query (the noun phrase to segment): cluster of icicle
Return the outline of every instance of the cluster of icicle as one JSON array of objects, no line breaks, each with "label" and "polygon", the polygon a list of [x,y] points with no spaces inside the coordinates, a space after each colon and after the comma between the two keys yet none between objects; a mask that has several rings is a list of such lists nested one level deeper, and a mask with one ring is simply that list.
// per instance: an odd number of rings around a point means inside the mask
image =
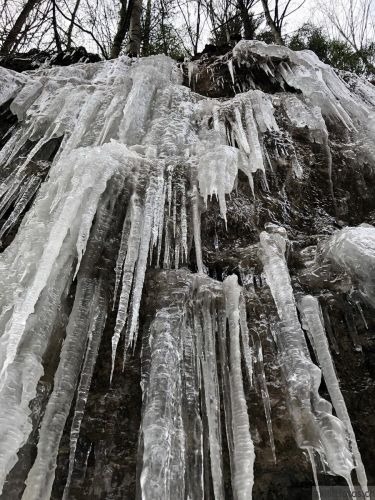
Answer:
[{"label": "cluster of icicle", "polygon": [[[59,444],[76,390],[76,407],[71,430],[71,450],[67,496],[81,422],[109,305],[102,286],[106,276],[100,271],[93,277],[93,269],[116,214],[115,201],[121,199],[125,207],[115,272],[114,303],[118,311],[112,342],[112,378],[120,339],[124,336],[124,363],[128,349],[135,346],[139,311],[147,266],[175,268],[187,263],[193,245],[199,276],[205,272],[200,240],[200,198],[218,197],[221,215],[226,222],[226,196],[233,190],[239,168],[247,175],[253,188],[252,175],[260,170],[267,190],[266,165],[269,160],[263,140],[264,134],[274,135],[279,155],[290,155],[282,145],[287,135],[283,119],[278,123],[276,114],[284,113],[291,127],[309,129],[311,140],[326,145],[328,134],[324,119],[337,118],[352,130],[362,128],[371,138],[373,95],[363,83],[365,100],[351,93],[337,75],[306,52],[296,55],[288,51],[290,63],[284,62],[282,78],[302,94],[269,95],[253,89],[224,102],[199,96],[182,85],[182,72],[172,60],[161,55],[137,61],[125,58],[100,63],[39,70],[20,76],[9,70],[0,69],[0,104],[13,98],[11,109],[20,121],[1,152],[0,214],[7,219],[0,229],[1,238],[22,222],[14,239],[0,256],[0,409],[0,490],[31,430],[30,407],[43,371],[42,359],[52,337],[58,311],[75,279],[77,286],[51,394],[40,426],[37,456],[27,478],[24,500],[50,499]],[[180,426],[168,433],[170,461],[156,463],[164,457],[158,453],[158,427],[181,425],[182,410],[178,405],[182,369],[172,379],[157,380],[159,362],[171,374],[178,363],[187,362],[185,391],[188,409],[197,419],[196,384],[205,386],[213,483],[216,498],[222,498],[221,453],[214,329],[206,302],[214,299],[203,291],[199,297],[204,321],[198,321],[195,314],[186,316],[192,324],[183,323],[174,307],[161,311],[152,324],[150,374],[143,418],[144,464],[141,479],[144,499],[155,498],[163,487],[162,498],[179,498],[183,487],[180,473],[186,461]],[[347,447],[345,428],[351,437],[346,411],[341,411],[341,422],[332,416],[328,403],[317,395],[320,372],[308,358],[292,297],[287,269],[280,251],[263,235],[261,242],[266,274],[283,324],[280,344],[298,440],[302,447],[319,452],[333,472],[350,480],[350,469],[362,467],[354,446],[355,463]],[[232,277],[219,289],[227,304],[217,314],[224,383],[229,387],[224,405],[231,456],[235,498],[246,499],[251,497],[254,456],[240,370],[239,338],[246,335],[246,319],[239,306],[240,290]],[[274,55],[286,49],[248,42],[239,44],[233,53],[238,64],[245,64],[251,54]],[[41,151],[57,138],[61,143],[51,165],[36,160]],[[157,414],[159,398],[166,398],[174,419],[167,423]],[[304,175],[296,153],[292,152],[295,176]],[[197,488],[199,498],[203,479],[197,476],[187,488]],[[301,421],[310,422],[313,435],[306,439]],[[245,337],[244,351],[249,372],[251,356]],[[225,320],[229,320],[229,354],[225,341]],[[326,344],[317,338],[316,349],[324,351]],[[282,274],[275,273],[275,262],[285,270]],[[296,373],[301,374],[302,388],[295,381]],[[306,323],[312,314],[306,303]],[[184,342],[181,346],[177,332],[182,332]],[[270,420],[269,402],[264,408]],[[305,406],[306,398],[316,406]],[[338,394],[335,380],[332,391]]]},{"label": "cluster of icicle", "polygon": [[[285,229],[270,223],[260,237],[261,258],[268,283],[277,308],[280,321],[276,341],[281,366],[289,394],[289,403],[295,429],[296,440],[300,448],[308,450],[316,481],[316,470],[314,452],[318,453],[322,462],[335,474],[345,478],[352,491],[351,470],[356,469],[358,481],[363,492],[368,493],[366,476],[351,423],[339,385],[331,356],[318,300],[310,295],[302,297],[298,305],[302,319],[302,326],[299,319],[296,303],[285,257],[288,241]],[[322,372],[337,416],[333,416],[331,404],[319,395],[319,390]],[[307,332],[321,368],[315,365],[311,359],[302,327]]]},{"label": "cluster of icicle", "polygon": [[[207,420],[210,464],[214,499],[225,499],[223,467],[221,410],[221,396],[224,412],[234,498],[246,500],[251,497],[253,484],[254,446],[251,438],[241,365],[242,345],[249,346],[249,336],[246,320],[246,311],[236,276],[230,276],[221,284],[201,274],[187,280],[185,272],[178,275],[180,286],[172,291],[179,296],[178,300],[169,299],[170,303],[158,311],[143,342],[146,363],[144,405],[141,429],[143,464],[141,478],[142,497],[147,499],[204,498],[207,488],[204,470],[204,414]],[[248,375],[252,373],[251,355],[246,364]]]}]

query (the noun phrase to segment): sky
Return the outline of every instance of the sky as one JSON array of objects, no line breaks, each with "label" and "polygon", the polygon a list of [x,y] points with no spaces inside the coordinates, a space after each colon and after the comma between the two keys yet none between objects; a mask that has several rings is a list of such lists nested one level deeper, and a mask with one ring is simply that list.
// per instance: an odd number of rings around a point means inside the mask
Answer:
[{"label": "sky", "polygon": [[[318,17],[316,6],[316,0],[305,0],[304,4],[300,8],[299,10],[295,12],[286,19],[284,28],[284,32],[288,34],[298,29],[303,23],[317,21]],[[302,3],[302,0],[293,0],[291,5],[294,5],[290,9],[291,12],[293,9]],[[259,6],[259,11],[262,12],[261,6]]]}]

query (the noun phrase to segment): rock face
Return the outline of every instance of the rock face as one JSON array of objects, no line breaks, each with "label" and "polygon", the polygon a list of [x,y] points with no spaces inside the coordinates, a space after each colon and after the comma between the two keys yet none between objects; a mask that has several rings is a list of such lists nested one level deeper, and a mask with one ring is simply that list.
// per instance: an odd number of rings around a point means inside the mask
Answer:
[{"label": "rock face", "polygon": [[314,485],[359,485],[364,493],[375,480],[374,456],[375,368],[374,311],[375,213],[374,89],[367,81],[349,74],[338,75],[309,52],[293,52],[283,47],[243,41],[224,56],[206,56],[182,66],[163,56],[40,69],[20,74],[4,69],[0,71],[1,127],[0,241],[1,308],[0,317],[0,482],[3,499],[203,499],[297,499],[310,497]]},{"label": "rock face", "polygon": [[9,57],[4,56],[0,57],[0,66],[19,72],[34,70],[42,66],[67,66],[78,63],[92,63],[100,61],[102,59],[96,54],[88,53],[84,47],[78,47],[71,50],[54,54],[36,49],[32,49],[26,53],[21,53],[13,54]]}]

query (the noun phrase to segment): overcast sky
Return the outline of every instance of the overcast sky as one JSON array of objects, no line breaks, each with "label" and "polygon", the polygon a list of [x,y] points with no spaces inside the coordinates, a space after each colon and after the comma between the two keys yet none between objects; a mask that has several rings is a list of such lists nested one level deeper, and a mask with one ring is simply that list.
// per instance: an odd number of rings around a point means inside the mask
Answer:
[{"label": "overcast sky", "polygon": [[[284,27],[284,33],[288,34],[288,33],[292,32],[297,29],[306,22],[317,22],[319,18],[316,7],[316,0],[305,0],[305,2],[298,11],[293,13],[286,19]],[[302,3],[302,0],[292,0],[292,6],[289,10],[292,12],[296,7]],[[262,12],[261,6],[259,6],[259,11]],[[329,1],[333,0],[326,0]]]}]

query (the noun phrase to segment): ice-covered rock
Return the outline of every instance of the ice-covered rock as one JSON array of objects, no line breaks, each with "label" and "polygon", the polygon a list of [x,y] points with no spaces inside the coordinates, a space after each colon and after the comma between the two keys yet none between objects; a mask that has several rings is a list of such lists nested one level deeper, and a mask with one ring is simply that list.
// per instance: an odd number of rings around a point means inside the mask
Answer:
[{"label": "ice-covered rock", "polygon": [[[223,99],[203,97],[184,85],[183,69],[168,57],[128,58],[49,69],[44,68],[22,75],[0,69],[0,102],[11,100],[10,110],[19,119],[0,152],[0,237],[3,251],[0,255],[0,486],[6,489],[19,455],[26,481],[23,499],[49,499],[59,467],[58,457],[64,432],[70,447],[61,495],[74,498],[75,468],[80,459],[80,440],[93,379],[105,388],[104,409],[113,394],[115,401],[134,357],[141,357],[143,401],[137,424],[141,424],[138,455],[139,496],[145,499],[222,498],[249,499],[256,484],[256,464],[261,438],[252,419],[259,405],[272,467],[282,441],[272,418],[279,409],[272,394],[276,387],[282,400],[285,386],[290,417],[298,446],[309,453],[315,479],[320,471],[314,457],[317,453],[332,474],[343,476],[351,487],[351,470],[356,469],[363,490],[366,476],[347,409],[336,378],[317,302],[306,294],[301,303],[302,326],[310,333],[337,416],[333,415],[330,403],[319,395],[321,371],[311,358],[297,310],[287,253],[300,246],[305,276],[316,273],[306,286],[314,287],[321,277],[310,252],[324,232],[326,260],[344,269],[375,308],[373,265],[375,250],[375,229],[369,225],[347,227],[327,237],[339,223],[335,210],[350,204],[347,185],[336,189],[332,174],[338,155],[338,131],[354,142],[345,145],[343,168],[353,164],[354,148],[365,173],[373,159],[374,102],[372,89],[363,80],[349,83],[311,53],[244,40],[233,49],[233,55],[215,61],[224,68],[237,95]],[[112,468],[100,469],[104,445],[90,442],[85,451],[85,471],[94,460],[96,474],[104,473],[102,496],[111,497]],[[283,370],[279,381],[268,384],[269,368],[262,354],[271,352]],[[24,467],[22,452],[31,435],[36,448],[35,461]],[[259,312],[276,342],[260,342]],[[252,77],[242,79],[253,66],[269,79],[261,88]],[[31,406],[40,399],[41,386],[47,379],[49,386],[36,420]],[[187,81],[198,83],[200,62],[187,65]],[[153,286],[160,291],[143,290],[151,272],[157,276]],[[133,409],[127,400],[119,413],[127,418]],[[289,243],[286,229],[275,223],[282,221],[296,240]],[[315,179],[325,177],[318,196]],[[106,356],[96,373],[97,357]],[[360,309],[362,322],[368,327],[364,312]],[[266,231],[258,232],[266,221]]]}]

